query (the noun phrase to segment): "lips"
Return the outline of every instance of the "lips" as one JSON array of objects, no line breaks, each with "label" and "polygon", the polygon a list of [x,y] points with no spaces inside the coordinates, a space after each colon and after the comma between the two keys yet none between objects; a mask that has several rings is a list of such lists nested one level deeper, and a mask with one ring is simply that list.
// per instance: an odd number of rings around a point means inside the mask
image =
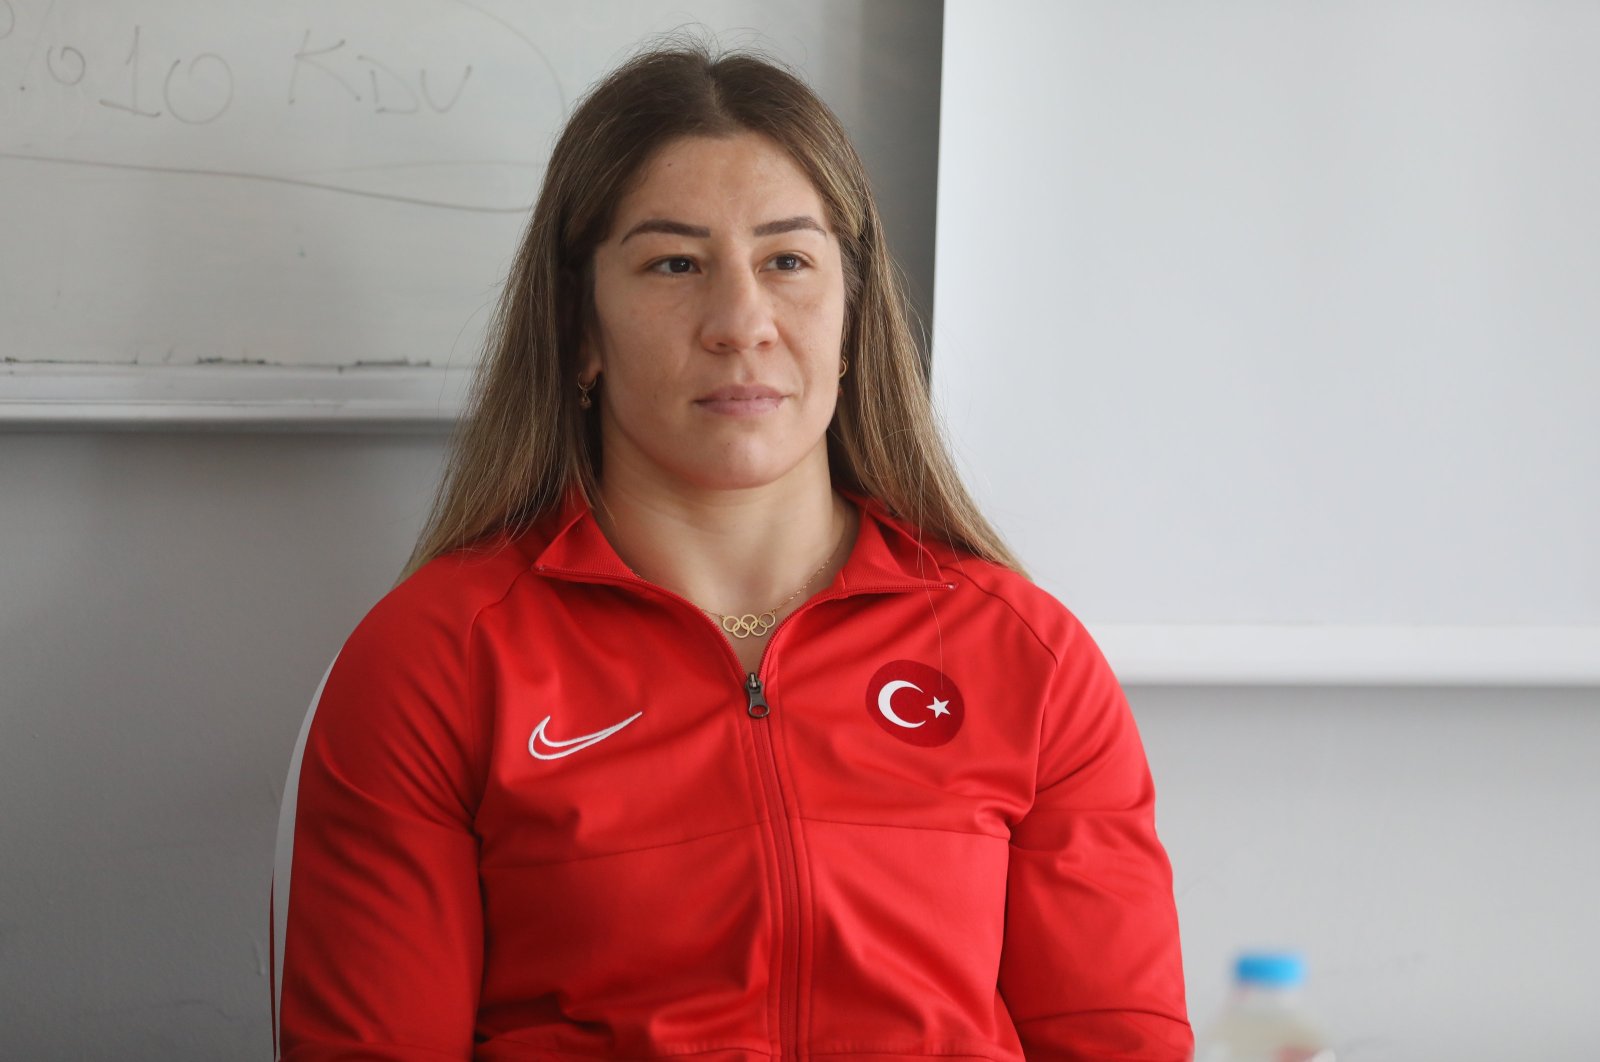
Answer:
[{"label": "lips", "polygon": [[781,392],[763,385],[729,385],[710,392],[695,400],[695,405],[705,411],[720,415],[741,416],[758,415],[774,411],[781,405],[784,396]]}]

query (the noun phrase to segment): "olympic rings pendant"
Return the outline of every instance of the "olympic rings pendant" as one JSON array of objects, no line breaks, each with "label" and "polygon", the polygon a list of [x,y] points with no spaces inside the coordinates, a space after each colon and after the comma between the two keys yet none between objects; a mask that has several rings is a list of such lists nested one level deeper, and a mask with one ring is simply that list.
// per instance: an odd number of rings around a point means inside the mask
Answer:
[{"label": "olympic rings pendant", "polygon": [[741,639],[753,636],[764,636],[776,625],[776,618],[774,612],[766,612],[761,614],[747,614],[740,616],[725,615],[721,617],[721,625],[728,634]]}]

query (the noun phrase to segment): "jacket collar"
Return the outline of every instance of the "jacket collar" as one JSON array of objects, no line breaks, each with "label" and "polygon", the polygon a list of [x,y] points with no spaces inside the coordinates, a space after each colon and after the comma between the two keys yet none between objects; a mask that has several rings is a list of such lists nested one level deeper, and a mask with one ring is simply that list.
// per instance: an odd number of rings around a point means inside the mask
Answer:
[{"label": "jacket collar", "polygon": [[[840,492],[857,506],[861,519],[856,541],[833,586],[846,593],[946,587],[947,583],[934,554],[924,545],[916,529],[891,516],[878,500],[848,492]],[[645,582],[627,567],[604,535],[580,489],[573,488],[543,526],[549,527],[551,537],[534,559],[532,567],[543,574],[582,581]]]}]

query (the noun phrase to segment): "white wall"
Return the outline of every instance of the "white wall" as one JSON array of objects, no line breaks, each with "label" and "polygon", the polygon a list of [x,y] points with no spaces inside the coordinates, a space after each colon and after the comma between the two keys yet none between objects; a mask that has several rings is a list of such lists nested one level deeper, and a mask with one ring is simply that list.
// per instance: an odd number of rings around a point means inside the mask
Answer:
[{"label": "white wall", "polygon": [[[1527,658],[1570,646],[1563,672],[1600,682],[1600,300],[1600,139],[1600,5],[1449,0],[1206,0],[1177,4],[1047,0],[950,0],[945,21],[935,349],[943,408],[981,497],[1042,583],[1075,601],[1092,625],[1202,627],[1207,638],[1243,627],[1318,627],[1353,680],[1391,671],[1381,650],[1394,628],[1422,627],[1476,676],[1486,656],[1512,675]],[[1442,679],[1432,661],[1418,661],[1413,678]],[[1246,661],[1258,644],[1218,645]]]}]

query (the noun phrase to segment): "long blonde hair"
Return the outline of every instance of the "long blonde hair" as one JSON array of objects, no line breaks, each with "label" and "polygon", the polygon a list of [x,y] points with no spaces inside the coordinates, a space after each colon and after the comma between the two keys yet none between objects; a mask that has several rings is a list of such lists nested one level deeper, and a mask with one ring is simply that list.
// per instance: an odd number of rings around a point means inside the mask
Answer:
[{"label": "long blonde hair", "polygon": [[834,485],[873,498],[922,532],[1019,571],[1023,569],[972,501],[955,469],[935,423],[924,366],[911,333],[903,281],[892,261],[865,169],[837,118],[799,78],[762,56],[737,52],[717,55],[699,41],[678,41],[643,52],[616,69],[582,100],[554,146],[541,191],[489,328],[486,350],[429,517],[400,579],[440,555],[504,529],[519,529],[555,507],[575,487],[594,503],[602,460],[597,422],[577,405],[579,343],[593,310],[591,265],[594,249],[605,239],[614,210],[650,157],[666,143],[684,137],[761,133],[784,147],[807,173],[828,209],[843,255],[847,309],[842,352],[851,366],[827,437]]}]

